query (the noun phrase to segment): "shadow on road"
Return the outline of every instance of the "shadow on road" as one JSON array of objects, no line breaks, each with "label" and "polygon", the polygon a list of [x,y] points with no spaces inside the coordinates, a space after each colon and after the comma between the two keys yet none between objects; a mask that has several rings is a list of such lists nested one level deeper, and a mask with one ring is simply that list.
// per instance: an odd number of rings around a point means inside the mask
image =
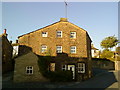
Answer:
[{"label": "shadow on road", "polygon": [[[109,87],[113,84],[118,81],[118,72],[110,71],[112,72],[105,70],[96,69],[94,72],[94,77],[91,78],[91,79],[81,82],[76,82],[62,83],[63,84],[59,83],[38,83],[40,82],[32,83],[14,83],[11,81],[7,80],[3,81],[3,88],[53,88],[51,89],[60,88],[100,88],[105,89]],[[116,87],[115,87],[113,88],[118,88]]]}]

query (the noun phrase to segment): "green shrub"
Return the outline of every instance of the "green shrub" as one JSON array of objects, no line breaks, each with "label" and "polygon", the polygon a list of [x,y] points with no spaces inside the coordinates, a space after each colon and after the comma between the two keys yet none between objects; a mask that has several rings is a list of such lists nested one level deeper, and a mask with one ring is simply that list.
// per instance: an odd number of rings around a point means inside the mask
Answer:
[{"label": "green shrub", "polygon": [[48,78],[52,81],[57,82],[63,82],[72,81],[72,74],[73,76],[72,71],[67,71],[69,70],[65,71],[55,71],[53,72],[48,70],[48,68],[51,58],[50,56],[37,56],[39,57],[38,64],[40,72],[44,75],[42,76],[46,76],[44,77]]},{"label": "green shrub", "polygon": [[65,71],[60,71],[50,72],[48,73],[49,77],[52,82],[54,81],[55,82],[63,82],[72,81],[72,71],[67,71],[69,70]]}]

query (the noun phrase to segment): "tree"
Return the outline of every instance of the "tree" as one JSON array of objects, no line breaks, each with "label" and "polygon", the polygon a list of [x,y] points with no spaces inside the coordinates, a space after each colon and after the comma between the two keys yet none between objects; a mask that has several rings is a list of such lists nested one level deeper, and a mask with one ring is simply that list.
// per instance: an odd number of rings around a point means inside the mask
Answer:
[{"label": "tree", "polygon": [[114,52],[109,50],[110,49],[104,49],[101,53],[100,57],[103,58],[109,59],[110,60],[114,60],[115,59],[114,56]]},{"label": "tree", "polygon": [[117,45],[118,44],[118,40],[117,37],[113,36],[108,36],[110,37],[107,37],[103,40],[102,40],[101,44],[100,44],[102,48],[109,49],[110,49]]}]

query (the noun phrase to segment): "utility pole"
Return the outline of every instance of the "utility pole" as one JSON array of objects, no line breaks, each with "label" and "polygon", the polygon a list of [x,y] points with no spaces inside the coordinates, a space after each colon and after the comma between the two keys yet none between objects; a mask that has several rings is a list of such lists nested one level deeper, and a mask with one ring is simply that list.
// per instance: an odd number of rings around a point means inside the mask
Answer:
[{"label": "utility pole", "polygon": [[65,16],[67,19],[67,7],[68,5],[66,1],[64,0],[65,6]]}]

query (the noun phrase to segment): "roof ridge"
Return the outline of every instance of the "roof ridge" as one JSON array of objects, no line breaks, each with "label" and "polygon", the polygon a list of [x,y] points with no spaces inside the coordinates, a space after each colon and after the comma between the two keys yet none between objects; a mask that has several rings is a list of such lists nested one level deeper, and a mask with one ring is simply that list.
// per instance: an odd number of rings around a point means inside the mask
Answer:
[{"label": "roof ridge", "polygon": [[[28,33],[18,36],[18,38],[22,37],[23,36],[37,31],[41,29],[43,29],[47,27],[51,26],[57,23],[61,22],[63,21],[58,21],[56,22],[51,24],[38,29],[34,31],[32,31]],[[67,22],[81,29],[86,32],[87,32],[87,31],[80,27],[68,21]]]}]

